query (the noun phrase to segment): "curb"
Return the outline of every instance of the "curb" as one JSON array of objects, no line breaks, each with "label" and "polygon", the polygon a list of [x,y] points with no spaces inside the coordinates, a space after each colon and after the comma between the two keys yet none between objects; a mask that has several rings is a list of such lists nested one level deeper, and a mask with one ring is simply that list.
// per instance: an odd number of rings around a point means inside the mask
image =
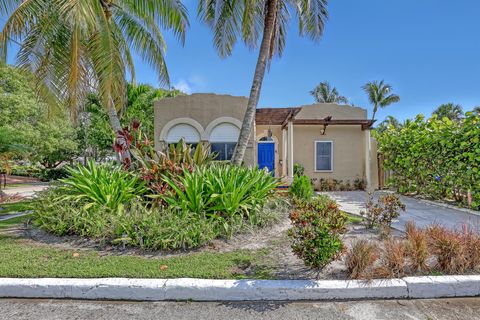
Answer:
[{"label": "curb", "polygon": [[49,298],[99,300],[165,301],[171,300],[212,301],[252,301],[335,300],[370,299],[440,298],[447,297],[465,297],[480,296],[480,276],[444,276],[408,277],[401,279],[375,280],[365,281],[357,280],[216,280],[183,278],[179,279],[138,279],[116,278],[86,279],[52,278],[25,279],[15,278],[0,278],[0,298]]}]

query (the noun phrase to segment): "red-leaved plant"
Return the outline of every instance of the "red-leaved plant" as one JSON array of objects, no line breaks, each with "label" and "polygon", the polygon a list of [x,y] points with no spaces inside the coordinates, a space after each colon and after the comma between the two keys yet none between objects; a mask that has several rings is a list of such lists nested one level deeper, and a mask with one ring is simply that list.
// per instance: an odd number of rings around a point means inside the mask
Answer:
[{"label": "red-leaved plant", "polygon": [[210,154],[209,150],[209,146],[205,146],[201,143],[196,146],[195,150],[182,139],[176,144],[171,144],[165,148],[165,152],[156,150],[152,141],[141,131],[141,127],[139,121],[133,121],[131,127],[126,127],[119,131],[117,133],[114,145],[114,149],[119,155],[125,170],[137,170],[151,191],[156,194],[163,194],[170,189],[169,184],[165,182],[164,176],[178,182],[178,177],[183,175],[184,170],[191,172],[196,165],[200,165],[208,162],[214,159],[215,154]]}]

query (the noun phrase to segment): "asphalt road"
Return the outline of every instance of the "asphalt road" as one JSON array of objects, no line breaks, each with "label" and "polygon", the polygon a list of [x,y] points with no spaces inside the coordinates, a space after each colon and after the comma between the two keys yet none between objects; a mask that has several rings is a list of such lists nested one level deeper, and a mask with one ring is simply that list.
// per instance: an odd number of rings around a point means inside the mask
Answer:
[{"label": "asphalt road", "polygon": [[13,299],[0,299],[0,319],[16,320],[27,319],[57,319],[61,320],[74,319],[91,319],[95,320],[110,319],[120,320],[129,319],[190,319],[201,320],[226,319],[230,320],[241,319],[320,319],[324,320],[335,319],[352,319],[365,320],[384,319],[393,320],[414,319],[429,320],[444,319],[448,320],[465,319],[471,320],[480,319],[480,298],[458,298],[456,299],[417,300],[394,300],[331,302],[310,302],[278,303],[260,302],[252,303],[238,302],[234,303],[198,302],[121,302],[99,301],[53,300]]}]

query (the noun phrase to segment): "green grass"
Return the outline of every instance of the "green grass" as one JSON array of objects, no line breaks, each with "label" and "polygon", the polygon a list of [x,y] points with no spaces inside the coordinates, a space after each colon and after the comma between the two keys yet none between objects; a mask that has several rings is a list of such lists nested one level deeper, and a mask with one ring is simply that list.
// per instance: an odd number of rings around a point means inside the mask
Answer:
[{"label": "green grass", "polygon": [[22,223],[28,219],[30,215],[24,215],[26,216],[22,216],[10,219],[4,220],[0,220],[0,230],[15,226],[16,225],[18,225]]},{"label": "green grass", "polygon": [[[219,279],[226,279],[259,278],[266,279],[271,278],[271,270],[262,263],[264,257],[268,254],[268,250],[239,250],[225,253],[201,252],[161,259],[130,255],[101,255],[93,249],[85,249],[77,250],[54,248],[45,244],[33,243],[24,239],[0,234],[0,277],[24,277],[28,278],[39,277],[75,277],[84,278],[107,277],[158,278],[174,278],[183,277]],[[0,222],[0,230],[17,225],[29,217],[20,217]],[[253,272],[247,276],[241,271],[247,268]]]},{"label": "green grass", "polygon": [[359,216],[347,213],[346,214],[348,219],[348,223],[351,224],[360,224],[363,220],[363,218]]},{"label": "green grass", "polygon": [[0,204],[0,216],[19,212],[31,210],[32,209],[32,205],[30,201],[20,201],[18,202],[6,203]]}]

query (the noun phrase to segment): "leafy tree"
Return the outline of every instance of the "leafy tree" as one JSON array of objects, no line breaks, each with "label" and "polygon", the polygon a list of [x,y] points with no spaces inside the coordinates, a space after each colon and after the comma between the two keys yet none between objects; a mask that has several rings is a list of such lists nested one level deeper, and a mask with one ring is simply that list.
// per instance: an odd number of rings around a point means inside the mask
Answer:
[{"label": "leafy tree", "polygon": [[11,129],[3,127],[0,127],[0,174],[9,174],[11,170],[10,166],[9,161],[13,156],[25,154],[29,150],[26,146],[20,143],[20,140],[16,134],[16,132]]},{"label": "leafy tree", "polygon": [[447,103],[441,105],[436,109],[432,112],[432,115],[435,115],[440,118],[440,119],[445,117],[453,121],[459,121],[464,115],[462,106],[458,104],[451,103]]},{"label": "leafy tree", "polygon": [[148,135],[151,140],[153,140],[154,128],[154,102],[161,99],[174,97],[183,93],[177,89],[169,90],[155,88],[147,84],[142,84],[136,85],[128,84],[128,101],[126,109],[121,118],[122,125],[125,126],[130,125],[133,120],[137,120],[141,123],[143,131]]},{"label": "leafy tree", "polygon": [[[95,159],[101,159],[112,154],[112,146],[115,135],[108,122],[108,116],[102,106],[101,100],[95,94],[91,94],[87,96],[83,114],[82,112],[80,119],[80,139],[84,148],[84,154]],[[128,102],[126,108],[121,114],[121,125],[124,127],[130,125],[133,120],[137,120],[141,122],[143,132],[146,133],[150,140],[153,141],[154,129],[154,101],[164,98],[173,97],[183,93],[178,90],[170,90],[158,89],[146,84],[133,85],[128,83]]]},{"label": "leafy tree", "polygon": [[314,97],[316,102],[321,103],[339,103],[348,104],[347,98],[339,94],[335,86],[331,86],[329,82],[324,81],[315,87],[310,93]]},{"label": "leafy tree", "polygon": [[480,106],[475,106],[472,110],[473,113],[477,115],[480,115]]},{"label": "leafy tree", "polygon": [[267,65],[275,55],[281,56],[286,44],[286,37],[289,21],[291,17],[291,12],[295,12],[299,28],[300,35],[305,35],[314,40],[319,40],[323,34],[324,23],[328,16],[326,0],[290,0],[236,1],[200,0],[198,10],[200,18],[213,30],[214,45],[222,57],[231,55],[233,48],[239,37],[249,48],[256,48],[261,37],[259,52],[246,111],[238,141],[232,160],[234,164],[241,164],[243,160],[249,138],[252,132],[254,117],[260,96],[261,88]]},{"label": "leafy tree", "polygon": [[23,145],[25,152],[21,153],[26,157],[27,149],[31,159],[40,162],[47,167],[53,167],[64,161],[71,159],[78,152],[77,134],[65,114],[50,115],[45,114],[46,105],[38,101],[34,89],[34,82],[29,74],[11,66],[0,64],[0,129],[9,132],[10,142],[14,145]]},{"label": "leafy tree", "polygon": [[391,85],[384,83],[385,80],[369,82],[361,88],[367,93],[369,101],[373,106],[372,120],[374,120],[379,107],[384,108],[391,104],[396,103],[400,101],[400,96],[391,93],[392,89]]},{"label": "leafy tree", "polygon": [[32,146],[33,152],[31,156],[32,160],[37,161],[47,169],[54,169],[64,162],[71,160],[79,154],[79,144],[77,139],[78,135],[76,131],[72,126],[67,117],[62,118],[58,118],[53,121],[40,121],[35,127],[37,134],[34,135],[32,141]]},{"label": "leafy tree", "polygon": [[85,157],[90,157],[96,160],[103,159],[112,153],[112,146],[115,135],[109,123],[109,118],[98,97],[94,94],[89,94],[87,97],[84,108],[84,112],[80,113],[79,130],[79,141],[81,141],[82,153]]},{"label": "leafy tree", "polygon": [[87,94],[93,91],[98,93],[103,105],[106,109],[113,129],[116,131],[122,129],[116,112],[126,106],[127,89],[126,74],[135,79],[135,71],[131,48],[147,63],[154,69],[162,83],[169,84],[169,78],[164,59],[165,43],[160,28],[171,30],[183,41],[188,22],[185,8],[179,0],[163,1],[141,0],[109,0],[93,1],[47,0],[22,1],[16,0],[0,0],[0,13],[10,16],[0,35],[0,56],[6,59],[8,46],[12,39],[23,39],[17,56],[18,66],[32,71],[35,77],[37,91],[45,100],[57,105],[69,105],[71,118],[76,121],[78,108],[84,101]]}]

